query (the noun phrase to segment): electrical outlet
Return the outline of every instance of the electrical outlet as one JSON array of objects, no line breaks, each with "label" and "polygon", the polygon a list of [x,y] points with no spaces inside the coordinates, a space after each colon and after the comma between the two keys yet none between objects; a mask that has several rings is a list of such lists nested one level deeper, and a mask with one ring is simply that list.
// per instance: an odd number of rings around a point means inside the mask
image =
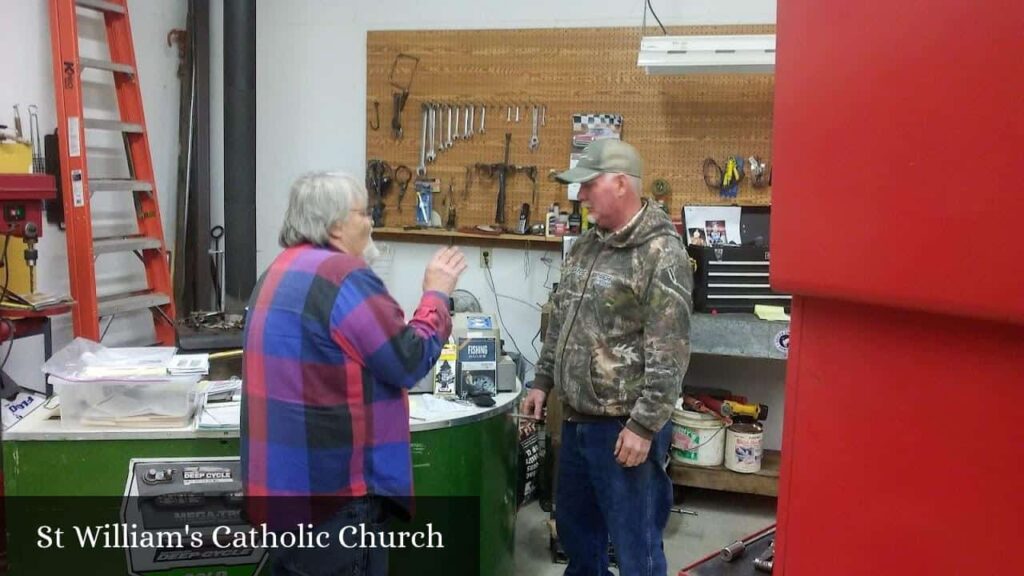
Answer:
[{"label": "electrical outlet", "polygon": [[492,254],[491,250],[485,249],[481,249],[480,254],[480,267],[486,269],[491,268],[492,264]]}]

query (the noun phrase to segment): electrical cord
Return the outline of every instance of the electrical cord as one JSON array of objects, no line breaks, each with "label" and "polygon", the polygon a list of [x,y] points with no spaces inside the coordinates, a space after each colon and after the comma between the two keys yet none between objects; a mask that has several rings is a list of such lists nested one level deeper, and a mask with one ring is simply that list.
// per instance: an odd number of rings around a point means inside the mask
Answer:
[{"label": "electrical cord", "polygon": [[528,301],[511,296],[503,294],[496,294],[497,297],[502,298],[520,303],[527,306],[536,311],[542,311],[541,307],[535,304]]},{"label": "electrical cord", "polygon": [[[501,313],[499,301],[499,296],[496,290],[492,274],[489,268],[485,268],[489,286],[494,296],[496,308],[496,312],[504,334],[508,336],[516,351],[524,361],[532,367],[536,364],[527,360],[518,344],[505,324]],[[529,303],[512,297],[506,297],[510,299],[525,303],[538,309],[535,305]]]},{"label": "electrical cord", "polygon": [[[0,301],[7,297],[10,278],[10,269],[7,256],[11,234],[9,230],[5,235],[2,256],[0,256],[0,264],[4,269],[5,278],[0,296]],[[9,345],[5,355],[2,361],[0,361],[0,371],[5,367],[13,348],[13,344],[15,339],[15,325],[9,318],[1,318],[0,319],[7,327],[9,331],[9,337],[7,341]]]},{"label": "electrical cord", "polygon": [[15,339],[15,331],[16,329],[14,324],[9,318],[0,318],[0,322],[7,326],[9,333],[9,338],[5,341],[10,343],[5,355],[0,363],[0,371],[5,367],[13,348],[13,344]]},{"label": "electrical cord", "polygon": [[530,277],[532,273],[532,268],[531,263],[529,242],[527,242],[526,246],[523,252],[524,262],[523,260],[524,270],[524,279]]},{"label": "electrical cord", "polygon": [[650,0],[646,0],[647,7],[658,24],[664,34],[666,35],[668,34],[666,29],[662,23],[654,10]]},{"label": "electrical cord", "polygon": [[703,161],[702,170],[705,184],[710,188],[716,190],[721,190],[723,181],[724,173],[722,169],[714,159],[709,157]]},{"label": "electrical cord", "polygon": [[547,255],[545,255],[539,260],[546,266],[547,270],[543,284],[543,287],[548,290],[553,289],[553,284],[549,284],[550,280],[550,276],[553,268],[552,259]]},{"label": "electrical cord", "polygon": [[8,250],[11,234],[9,231],[4,235],[6,240],[4,240],[2,256],[0,256],[0,264],[4,269],[4,273],[5,277],[2,289],[0,293],[0,299],[7,297],[10,277],[10,269],[8,265]]},{"label": "electrical cord", "polygon": [[104,339],[113,322],[115,318],[115,316],[111,316],[107,323],[107,324],[100,336],[100,343]]}]

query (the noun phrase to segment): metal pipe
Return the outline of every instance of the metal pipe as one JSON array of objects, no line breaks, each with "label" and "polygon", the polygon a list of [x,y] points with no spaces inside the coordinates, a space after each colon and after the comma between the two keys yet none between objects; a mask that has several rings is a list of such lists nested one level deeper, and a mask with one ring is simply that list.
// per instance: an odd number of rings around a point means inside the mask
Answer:
[{"label": "metal pipe", "polygon": [[231,215],[230,220],[225,222],[225,257],[225,279],[227,299],[225,305],[227,312],[242,312],[256,281],[256,49],[256,2],[252,0],[224,0],[224,122],[225,128],[224,174],[231,175],[224,188],[224,212]]}]

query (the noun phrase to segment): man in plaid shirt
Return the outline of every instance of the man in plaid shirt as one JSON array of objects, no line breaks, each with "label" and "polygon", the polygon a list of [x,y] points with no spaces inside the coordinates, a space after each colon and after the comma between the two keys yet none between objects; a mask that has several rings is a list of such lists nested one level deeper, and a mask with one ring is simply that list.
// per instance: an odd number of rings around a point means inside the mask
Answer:
[{"label": "man in plaid shirt", "polygon": [[[259,280],[248,309],[244,339],[244,381],[241,424],[241,460],[250,521],[277,531],[295,531],[298,524],[313,523],[317,529],[331,532],[335,544],[340,529],[349,526],[381,527],[388,513],[407,514],[412,491],[408,390],[430,371],[451,331],[448,299],[466,265],[463,254],[452,247],[438,251],[425,268],[423,295],[411,321],[406,323],[401,308],[363,258],[374,254],[366,189],[359,180],[343,174],[316,173],[302,177],[293,185],[279,240],[284,249]],[[346,549],[338,545],[330,548],[271,550],[274,574],[387,574],[386,550]]]}]

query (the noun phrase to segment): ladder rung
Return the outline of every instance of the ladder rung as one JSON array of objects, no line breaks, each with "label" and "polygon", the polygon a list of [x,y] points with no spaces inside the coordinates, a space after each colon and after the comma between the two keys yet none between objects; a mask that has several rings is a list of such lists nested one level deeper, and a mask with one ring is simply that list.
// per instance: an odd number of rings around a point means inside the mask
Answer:
[{"label": "ladder rung", "polygon": [[105,237],[94,239],[94,254],[125,252],[150,249],[159,249],[162,245],[161,241],[155,238],[138,235],[130,236]]},{"label": "ladder rung", "polygon": [[169,295],[146,290],[134,292],[98,297],[98,313],[100,317],[104,317],[118,314],[147,309],[168,304],[170,300]]},{"label": "ladder rung", "polygon": [[85,118],[85,127],[88,129],[93,129],[114,131],[118,131],[126,133],[144,133],[143,126],[139,124],[129,123],[113,120],[104,120],[92,118]]},{"label": "ladder rung", "polygon": [[89,179],[89,188],[91,192],[100,191],[144,191],[149,192],[153,190],[153,183],[144,181],[125,179]]},{"label": "ladder rung", "polygon": [[126,14],[126,9],[122,6],[114,3],[101,0],[76,0],[77,6],[96,10],[121,14]]},{"label": "ladder rung", "polygon": [[135,70],[133,66],[110,61],[88,58],[80,58],[80,65],[82,69],[87,68],[104,70],[128,74],[134,74]]}]

